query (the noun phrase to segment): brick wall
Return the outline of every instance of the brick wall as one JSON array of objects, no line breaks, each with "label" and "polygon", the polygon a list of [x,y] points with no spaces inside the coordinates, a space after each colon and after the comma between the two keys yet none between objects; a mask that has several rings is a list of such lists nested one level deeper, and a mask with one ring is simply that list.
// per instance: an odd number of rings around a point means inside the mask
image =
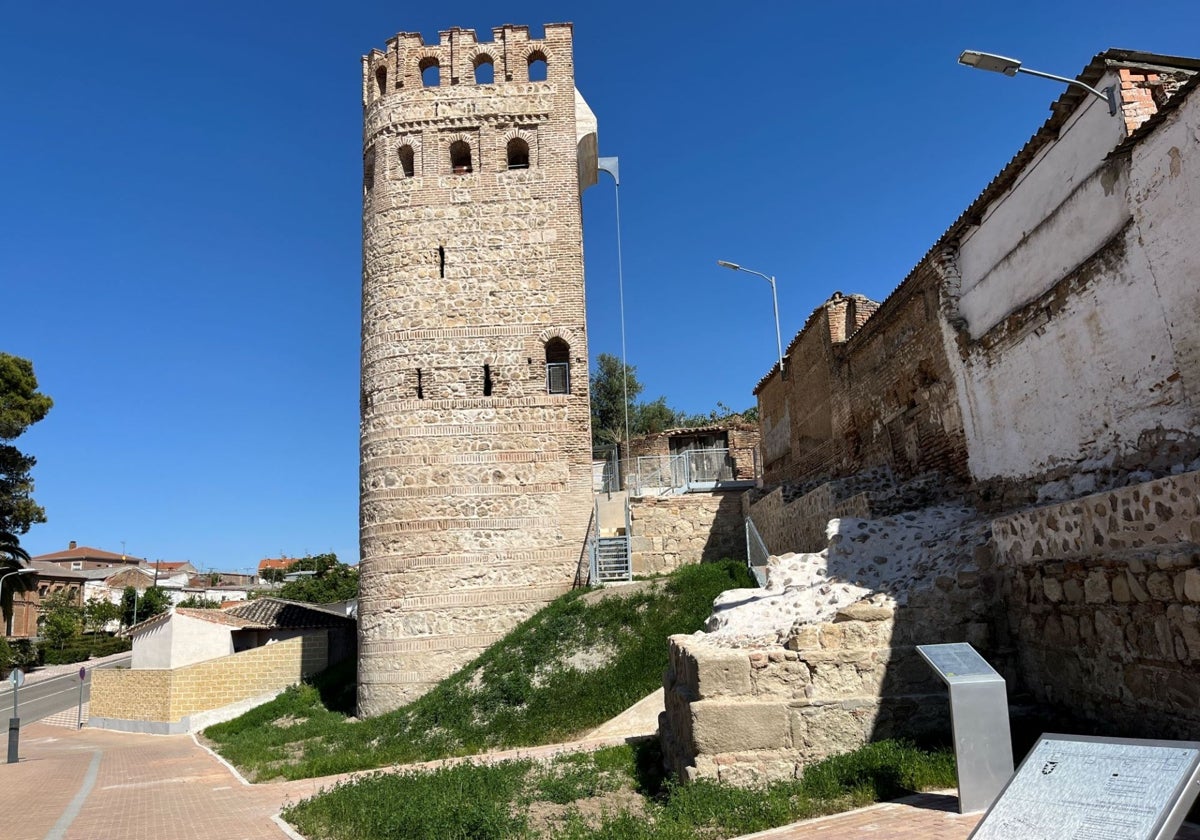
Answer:
[{"label": "brick wall", "polygon": [[92,674],[90,714],[94,717],[130,721],[176,722],[191,714],[217,709],[291,685],[324,669],[328,661],[328,644],[325,632],[320,631],[209,661],[176,669],[97,669]]},{"label": "brick wall", "polygon": [[631,561],[634,574],[654,574],[667,572],[683,564],[720,560],[726,558],[745,561],[746,552],[742,506],[739,494],[717,492],[642,498],[631,502]]}]

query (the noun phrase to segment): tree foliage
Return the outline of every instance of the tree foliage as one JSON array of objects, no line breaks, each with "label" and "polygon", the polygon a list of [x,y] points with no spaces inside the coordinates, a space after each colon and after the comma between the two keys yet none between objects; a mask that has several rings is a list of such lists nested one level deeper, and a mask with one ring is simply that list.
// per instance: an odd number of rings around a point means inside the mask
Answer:
[{"label": "tree foliage", "polygon": [[222,603],[218,600],[206,598],[202,595],[192,595],[175,604],[177,607],[198,609],[220,609]]},{"label": "tree foliage", "polygon": [[637,379],[635,366],[623,365],[617,357],[601,352],[591,377],[590,389],[593,447],[619,443],[625,439],[625,408],[628,407],[630,437],[652,434],[675,428],[697,427],[735,419],[757,423],[757,406],[738,413],[719,401],[716,408],[708,413],[691,414],[669,407],[665,395],[643,403],[637,400],[645,388]]},{"label": "tree foliage", "polygon": [[92,598],[85,603],[83,610],[83,617],[85,629],[89,632],[95,633],[104,631],[108,624],[121,620],[123,613],[121,607],[106,599]]},{"label": "tree foliage", "polygon": [[121,607],[123,624],[128,627],[146,620],[156,615],[166,612],[171,607],[171,602],[165,590],[160,587],[150,587],[142,592],[131,586],[123,589]]},{"label": "tree foliage", "polygon": [[[29,567],[30,557],[20,544],[18,537],[14,534],[6,531],[0,531],[0,577]],[[35,575],[29,574],[12,574],[5,581],[0,593],[0,618],[6,628],[12,613],[15,592],[28,590],[33,588]]]},{"label": "tree foliage", "polygon": [[77,605],[73,596],[68,591],[58,591],[42,602],[41,635],[50,646],[61,649],[80,636],[85,612]]},{"label": "tree foliage", "polygon": [[298,559],[286,569],[287,573],[310,571],[314,574],[301,576],[295,580],[286,582],[278,592],[279,597],[289,600],[318,604],[334,603],[358,597],[358,569],[339,562],[335,554],[327,553]]},{"label": "tree foliage", "polygon": [[52,400],[37,390],[38,384],[30,361],[0,351],[0,532],[16,535],[25,534],[32,524],[45,522],[45,511],[32,499],[33,481],[30,473],[37,460],[22,452],[10,443],[21,435],[28,427],[44,418],[52,406]]}]

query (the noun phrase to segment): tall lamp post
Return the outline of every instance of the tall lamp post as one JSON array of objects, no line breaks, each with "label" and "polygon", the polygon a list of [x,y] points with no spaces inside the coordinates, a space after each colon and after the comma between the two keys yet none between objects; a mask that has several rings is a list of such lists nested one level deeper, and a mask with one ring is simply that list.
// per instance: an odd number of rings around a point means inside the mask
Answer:
[{"label": "tall lamp post", "polygon": [[1022,73],[1061,82],[1082,88],[1103,101],[1108,105],[1110,115],[1117,115],[1119,107],[1116,85],[1110,85],[1101,91],[1075,79],[1024,68],[1021,61],[999,55],[969,50],[961,52],[957,61],[961,64],[983,70],[1002,73],[1010,77]]},{"label": "tall lamp post", "polygon": [[778,358],[781,378],[784,374],[784,364],[782,350],[779,315],[775,277],[746,268],[738,264],[722,260],[717,260],[718,265],[735,271],[739,271],[755,275],[764,279],[770,284],[772,293]]}]

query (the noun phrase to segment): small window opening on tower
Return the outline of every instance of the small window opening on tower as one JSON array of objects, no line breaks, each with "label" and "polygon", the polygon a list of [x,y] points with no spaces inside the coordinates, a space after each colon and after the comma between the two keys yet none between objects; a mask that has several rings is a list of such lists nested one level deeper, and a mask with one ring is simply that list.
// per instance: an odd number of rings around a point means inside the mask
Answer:
[{"label": "small window opening on tower", "polygon": [[490,55],[482,54],[475,59],[474,72],[475,84],[494,84],[494,63]]},{"label": "small window opening on tower", "polygon": [[420,61],[419,68],[422,78],[422,83],[424,87],[436,87],[440,85],[440,67],[437,59],[433,57],[426,57]]},{"label": "small window opening on tower", "polygon": [[376,69],[375,76],[378,94],[381,96],[386,93],[387,75],[387,68],[384,66],[380,66]]},{"label": "small window opening on tower", "polygon": [[529,168],[530,153],[528,144],[524,139],[517,137],[509,141],[507,145],[507,168],[510,170]]},{"label": "small window opening on tower", "polygon": [[548,394],[570,394],[570,347],[563,339],[555,337],[549,340],[545,346],[547,388]]},{"label": "small window opening on tower", "polygon": [[445,269],[446,263],[444,246],[439,246],[438,249],[439,273],[439,277],[445,279]]},{"label": "small window opening on tower", "polygon": [[415,154],[412,146],[406,143],[400,146],[398,152],[399,159],[404,178],[412,178],[415,174]]},{"label": "small window opening on tower", "polygon": [[492,396],[493,386],[493,381],[489,364],[483,364],[483,396],[488,397]]},{"label": "small window opening on tower", "polygon": [[368,191],[372,190],[375,184],[375,152],[373,146],[364,154],[363,165],[363,180],[364,190]]},{"label": "small window opening on tower", "polygon": [[528,73],[530,82],[547,80],[548,67],[547,60],[544,54],[539,51],[530,54],[528,61]]},{"label": "small window opening on tower", "polygon": [[449,150],[450,154],[452,172],[455,174],[467,174],[473,171],[471,150],[470,145],[465,141],[459,140],[452,143]]},{"label": "small window opening on tower", "polygon": [[416,393],[417,399],[424,399],[423,384],[422,369],[418,368],[416,371]]}]

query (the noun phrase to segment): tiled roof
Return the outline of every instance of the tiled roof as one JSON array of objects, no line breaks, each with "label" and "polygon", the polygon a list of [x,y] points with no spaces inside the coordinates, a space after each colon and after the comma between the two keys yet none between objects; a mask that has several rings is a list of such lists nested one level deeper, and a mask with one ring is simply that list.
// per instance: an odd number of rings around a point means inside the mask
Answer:
[{"label": "tiled roof", "polygon": [[139,558],[128,555],[109,552],[86,546],[80,546],[60,552],[54,552],[37,556],[31,559],[49,562],[67,560],[85,560],[114,561],[126,563],[139,563],[143,561]]},{"label": "tiled roof", "polygon": [[172,615],[180,615],[230,627],[234,629],[269,629],[269,626],[241,616],[228,614],[225,610],[215,609],[202,609],[177,607],[172,611],[168,611],[152,617],[128,628],[122,635],[131,636],[160,625],[168,621]]},{"label": "tiled roof", "polygon": [[168,571],[180,569],[182,566],[191,565],[188,561],[154,561],[148,564],[151,569],[156,568],[161,571]]},{"label": "tiled roof", "polygon": [[277,628],[298,628],[336,627],[353,624],[353,620],[343,614],[312,604],[290,601],[272,597],[262,597],[249,601],[241,602],[224,612],[258,622],[266,626]]},{"label": "tiled roof", "polygon": [[79,570],[73,570],[55,563],[39,560],[34,560],[30,563],[38,572],[38,577],[78,580],[103,580],[121,573],[133,571],[149,575],[144,569],[136,566],[126,565]]},{"label": "tiled roof", "polygon": [[266,558],[261,560],[258,565],[258,570],[260,573],[269,569],[286,569],[299,561],[299,558],[285,558]]}]

